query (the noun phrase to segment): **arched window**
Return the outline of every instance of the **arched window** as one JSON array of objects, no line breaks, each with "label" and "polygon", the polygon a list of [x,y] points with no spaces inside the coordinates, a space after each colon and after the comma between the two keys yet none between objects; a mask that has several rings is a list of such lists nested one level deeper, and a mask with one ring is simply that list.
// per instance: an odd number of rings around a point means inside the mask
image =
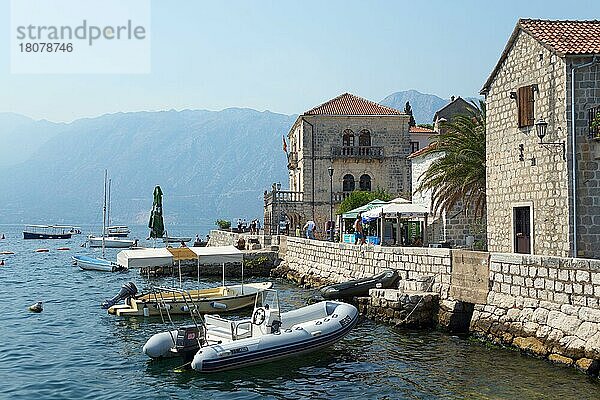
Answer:
[{"label": "arched window", "polygon": [[352,130],[348,129],[345,129],[343,133],[343,146],[347,146],[351,147],[354,146],[354,134]]},{"label": "arched window", "polygon": [[360,177],[359,186],[361,191],[371,191],[371,178],[369,175],[365,174],[364,174]]},{"label": "arched window", "polygon": [[364,129],[360,131],[359,140],[359,146],[371,146],[371,138],[370,131],[366,129]]},{"label": "arched window", "polygon": [[351,174],[345,174],[343,178],[343,191],[346,192],[350,192],[354,191],[355,187],[355,180],[353,175]]}]

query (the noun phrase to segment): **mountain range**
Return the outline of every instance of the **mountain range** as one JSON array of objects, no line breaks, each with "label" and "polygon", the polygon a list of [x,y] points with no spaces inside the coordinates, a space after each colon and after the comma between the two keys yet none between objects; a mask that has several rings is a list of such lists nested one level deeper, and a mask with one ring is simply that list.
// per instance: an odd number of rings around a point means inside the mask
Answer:
[{"label": "mountain range", "polygon": [[[217,218],[233,219],[238,217],[250,219],[262,216],[263,194],[275,181],[287,186],[286,157],[282,150],[282,136],[286,134],[297,116],[242,108],[230,108],[219,111],[198,110],[118,113],[79,119],[69,123],[54,123],[42,120],[38,121],[17,114],[0,113],[0,204],[0,223],[58,223],[73,224],[100,223],[103,193],[103,176],[105,167],[111,179],[111,222],[118,224],[146,223],[152,203],[152,190],[159,183],[164,193],[165,224],[191,224],[212,225]],[[392,94],[381,103],[403,110],[405,102],[410,100],[417,123],[430,122],[434,112],[449,102],[438,97],[411,90]]]}]

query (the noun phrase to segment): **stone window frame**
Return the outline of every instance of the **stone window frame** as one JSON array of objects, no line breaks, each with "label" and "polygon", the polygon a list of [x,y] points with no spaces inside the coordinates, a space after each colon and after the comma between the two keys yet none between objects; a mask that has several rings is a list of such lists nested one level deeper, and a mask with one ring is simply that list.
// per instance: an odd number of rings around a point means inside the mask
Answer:
[{"label": "stone window frame", "polygon": [[345,147],[354,147],[355,140],[355,136],[353,131],[351,130],[353,129],[346,129],[343,131],[342,138],[342,145]]},{"label": "stone window frame", "polygon": [[[363,173],[359,178],[359,190],[364,191],[372,191],[372,185],[373,179],[369,173]],[[363,186],[363,182],[367,182],[367,180],[363,180],[364,176],[368,178],[368,182],[369,188],[367,189],[366,190]]]},{"label": "stone window frame", "polygon": [[535,94],[537,91],[537,84],[529,84],[518,87],[517,92],[517,122],[519,128],[531,128],[535,123]]},{"label": "stone window frame", "polygon": [[533,201],[523,201],[519,202],[514,202],[510,204],[511,219],[510,230],[511,253],[516,253],[515,237],[514,233],[515,219],[515,209],[519,207],[529,207],[530,211],[530,243],[531,253],[527,255],[535,255],[535,224],[534,220],[535,214]]},{"label": "stone window frame", "polygon": [[[356,179],[355,179],[353,174],[349,173],[347,173],[343,175],[342,182],[342,191],[346,193],[350,193],[356,189]],[[346,182],[352,182],[352,188],[351,190],[347,190]],[[348,176],[352,178],[352,180],[348,179],[347,180]]]},{"label": "stone window frame", "polygon": [[420,145],[419,141],[410,141],[411,150],[411,154],[419,150],[420,150]]},{"label": "stone window frame", "polygon": [[371,147],[372,145],[372,137],[371,132],[369,129],[365,128],[359,131],[358,144],[361,147]]}]

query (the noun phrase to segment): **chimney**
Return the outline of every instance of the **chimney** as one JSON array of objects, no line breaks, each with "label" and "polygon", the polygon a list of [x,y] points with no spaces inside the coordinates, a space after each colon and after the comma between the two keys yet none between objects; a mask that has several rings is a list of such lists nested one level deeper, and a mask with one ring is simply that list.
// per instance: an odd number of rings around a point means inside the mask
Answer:
[{"label": "chimney", "polygon": [[452,97],[451,95],[451,102],[454,102],[455,98],[454,94]]}]

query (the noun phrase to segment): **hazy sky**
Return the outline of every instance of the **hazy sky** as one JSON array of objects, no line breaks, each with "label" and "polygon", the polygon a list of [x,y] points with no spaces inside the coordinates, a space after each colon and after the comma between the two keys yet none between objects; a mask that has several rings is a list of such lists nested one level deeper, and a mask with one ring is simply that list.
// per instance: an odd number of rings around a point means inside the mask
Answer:
[{"label": "hazy sky", "polygon": [[247,107],[285,113],[299,113],[346,91],[377,101],[396,91],[414,89],[446,98],[452,95],[473,96],[477,93],[496,62],[519,17],[558,19],[592,19],[600,17],[600,0],[563,1],[466,1],[366,1],[196,1],[153,1],[151,33],[152,47],[152,73],[140,75],[19,75],[10,73],[9,46],[9,0],[0,1],[0,110],[21,113],[32,117],[61,121],[119,111],[201,108],[217,110],[229,107]]}]

